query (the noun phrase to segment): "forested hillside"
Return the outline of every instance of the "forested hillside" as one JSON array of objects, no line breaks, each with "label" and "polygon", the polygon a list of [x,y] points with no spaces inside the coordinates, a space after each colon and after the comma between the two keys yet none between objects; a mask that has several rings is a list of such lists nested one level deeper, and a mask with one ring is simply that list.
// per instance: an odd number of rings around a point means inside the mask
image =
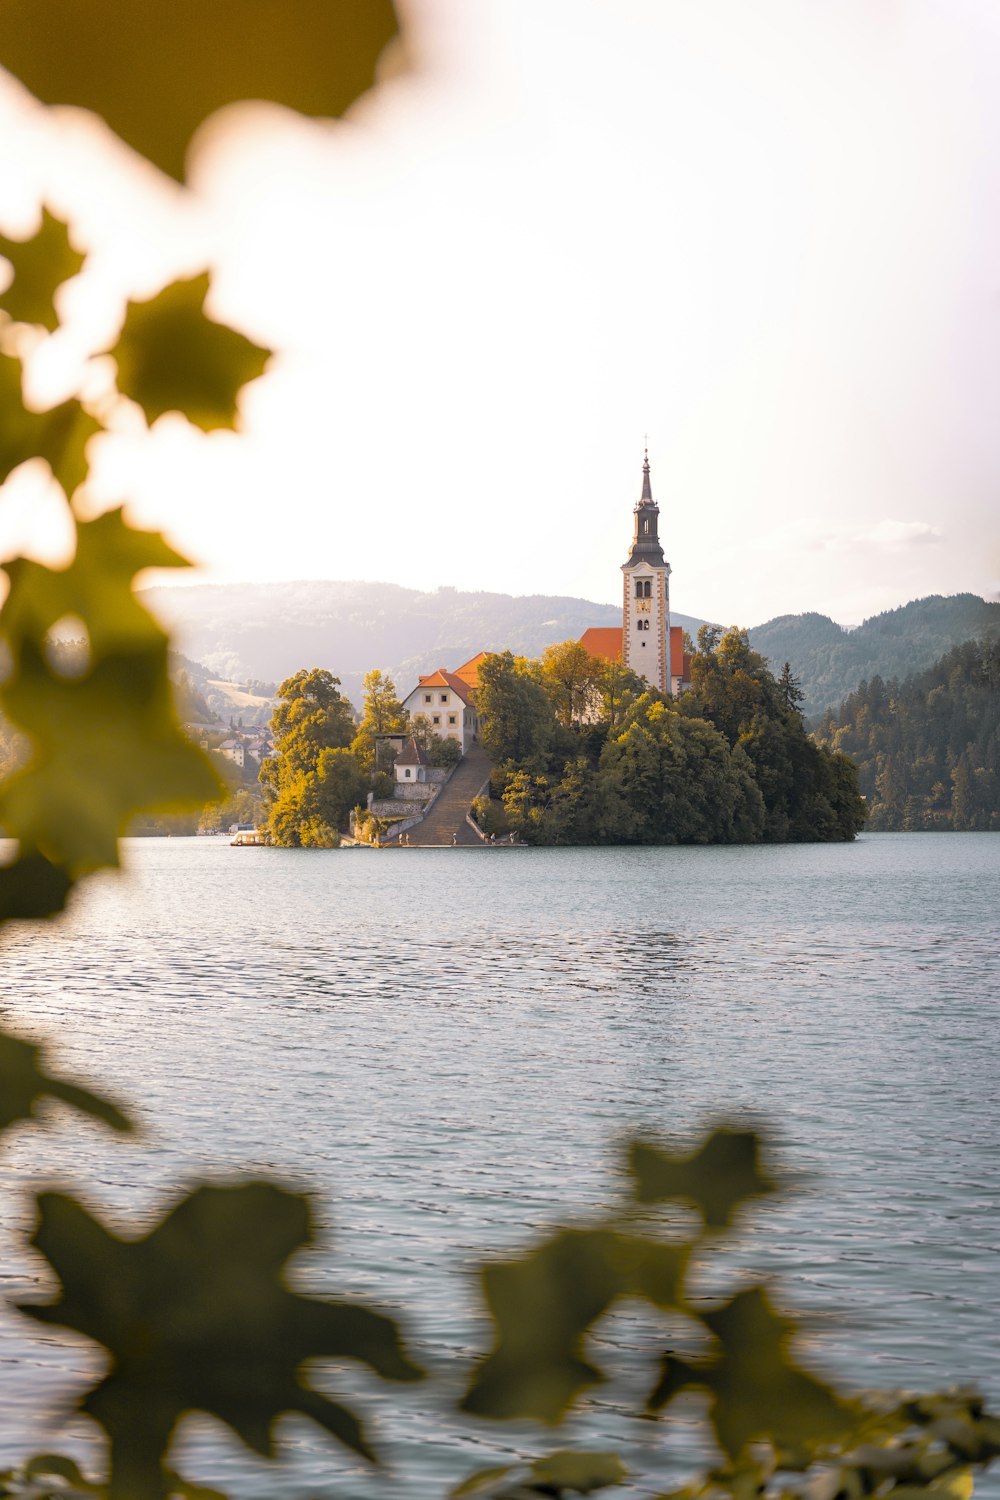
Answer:
[{"label": "forested hillside", "polygon": [[900,678],[929,667],[949,648],[1000,628],[1000,603],[990,603],[970,593],[951,596],[929,596],[870,618],[857,628],[848,631],[826,616],[812,613],[779,617],[749,631],[750,644],[768,658],[775,672],[788,660],[801,687],[803,712],[810,718],[842,702],[863,680]]},{"label": "forested hillside", "polygon": [[858,764],[862,793],[868,798],[871,828],[887,830],[1000,830],[1000,636],[982,641],[968,641],[950,651],[931,668],[900,682],[875,676],[846,698],[837,712],[826,714],[818,737],[830,747],[844,751]]}]

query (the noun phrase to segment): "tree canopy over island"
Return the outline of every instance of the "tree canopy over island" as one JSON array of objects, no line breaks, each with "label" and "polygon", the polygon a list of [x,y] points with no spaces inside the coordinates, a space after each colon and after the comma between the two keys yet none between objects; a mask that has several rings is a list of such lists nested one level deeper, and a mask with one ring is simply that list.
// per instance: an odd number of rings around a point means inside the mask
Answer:
[{"label": "tree canopy over island", "polygon": [[745,630],[702,627],[692,662],[692,688],[673,700],[655,692],[618,662],[578,661],[582,648],[572,641],[551,649],[537,662],[504,653],[489,656],[480,669],[479,705],[483,743],[497,761],[490,796],[476,805],[480,822],[488,832],[513,831],[521,840],[541,844],[796,842],[851,840],[866,817],[855,768],[847,756],[811,741],[799,709],[800,693],[788,666],[776,680],[763,656],[751,649]]}]

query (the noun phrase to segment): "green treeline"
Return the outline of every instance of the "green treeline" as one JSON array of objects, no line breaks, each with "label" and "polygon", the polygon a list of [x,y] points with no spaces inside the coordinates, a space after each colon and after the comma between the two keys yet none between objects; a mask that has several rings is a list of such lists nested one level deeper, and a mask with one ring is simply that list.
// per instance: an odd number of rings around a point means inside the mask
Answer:
[{"label": "green treeline", "polygon": [[852,757],[858,765],[861,788],[868,801],[872,828],[882,830],[1000,830],[1000,637],[957,645],[929,669],[898,682],[873,676],[845,699],[837,712],[825,714],[819,733],[823,743]]},{"label": "green treeline", "polygon": [[325,669],[301,669],[280,685],[271,722],[276,754],[261,766],[260,781],[265,800],[263,823],[273,844],[284,847],[336,847],[347,828],[351,811],[365,805],[369,791],[378,799],[393,796],[392,758],[380,760],[380,736],[408,734],[426,749],[431,765],[452,765],[461,753],[455,740],[441,740],[423,714],[411,719],[399,701],[393,681],[377,669],[366,674],[361,719],[356,722],[352,704],[340,691],[340,680]]},{"label": "green treeline", "polygon": [[507,833],[534,844],[710,843],[848,840],[860,830],[865,817],[855,769],[846,756],[811,741],[798,708],[799,689],[788,668],[777,680],[741,630],[702,627],[692,665],[692,688],[674,700],[664,698],[619,664],[595,662],[575,642],[552,648],[537,663],[505,653],[489,657],[481,668],[478,701],[484,745],[496,761],[490,797],[475,806],[480,823],[488,833]]}]

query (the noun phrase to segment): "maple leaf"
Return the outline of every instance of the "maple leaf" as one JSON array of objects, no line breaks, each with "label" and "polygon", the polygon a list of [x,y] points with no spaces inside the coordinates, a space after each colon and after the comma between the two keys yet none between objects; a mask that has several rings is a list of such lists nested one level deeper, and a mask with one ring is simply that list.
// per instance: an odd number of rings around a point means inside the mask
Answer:
[{"label": "maple leaf", "polygon": [[87,476],[86,446],[91,438],[103,428],[74,398],[45,412],[33,412],[23,405],[21,364],[16,358],[0,353],[0,484],[19,466],[32,458],[44,458],[69,498]]},{"label": "maple leaf", "polygon": [[0,1131],[4,1131],[17,1122],[34,1118],[38,1103],[47,1097],[65,1103],[121,1131],[128,1131],[132,1128],[129,1120],[113,1103],[80,1086],[48,1074],[42,1066],[43,1051],[40,1047],[0,1030]]},{"label": "maple leaf", "polygon": [[524,1497],[535,1494],[559,1498],[566,1494],[587,1495],[600,1489],[624,1484],[628,1471],[615,1453],[577,1450],[560,1450],[533,1461],[529,1464],[492,1466],[471,1476],[450,1491],[449,1500],[520,1500]]},{"label": "maple leaf", "polygon": [[182,181],[187,144],[197,127],[221,106],[246,99],[273,101],[310,116],[339,117],[375,80],[376,64],[384,48],[398,33],[392,0],[227,0],[171,0],[170,7],[144,0],[6,0],[0,7],[0,62],[45,103],[78,105],[99,113],[122,139],[174,178]]},{"label": "maple leaf", "polygon": [[675,1156],[646,1142],[634,1140],[629,1147],[629,1169],[635,1181],[638,1201],[644,1204],[681,1199],[694,1201],[708,1227],[728,1227],[735,1211],[747,1198],[776,1192],[779,1186],[759,1167],[760,1141],[755,1132],[720,1128],[712,1132],[693,1154]]},{"label": "maple leaf", "polygon": [[202,1411],[220,1418],[254,1451],[273,1457],[273,1425],[284,1412],[301,1412],[365,1458],[376,1459],[359,1420],[349,1409],[306,1384],[301,1366],[312,1358],[361,1360],[386,1380],[415,1381],[424,1373],[405,1354],[395,1322],[361,1305],[305,1297],[289,1289],[282,1276],[287,1259],[313,1241],[309,1200],[265,1181],[223,1186],[201,1186],[169,1210],[143,1239],[119,1239],[70,1196],[48,1192],[39,1198],[39,1222],[33,1241],[57,1273],[63,1288],[53,1303],[25,1305],[20,1309],[40,1321],[68,1327],[102,1344],[111,1353],[111,1372],[83,1397],[79,1407],[102,1425],[111,1437],[112,1496],[142,1497],[163,1492],[162,1461],[178,1419],[186,1412]]},{"label": "maple leaf", "polygon": [[562,1230],[519,1259],[485,1266],[482,1275],[484,1294],[495,1324],[495,1347],[476,1372],[461,1406],[467,1411],[500,1418],[529,1417],[556,1423],[581,1390],[604,1379],[604,1373],[583,1357],[584,1340],[593,1325],[621,1295],[643,1297],[662,1307],[676,1305],[688,1248],[669,1246],[605,1229],[583,1230]]},{"label": "maple leaf", "polygon": [[66,225],[43,208],[41,227],[33,237],[24,241],[14,241],[0,235],[0,254],[10,262],[14,275],[12,283],[0,296],[0,306],[13,321],[44,326],[51,331],[58,327],[59,319],[54,306],[54,294],[59,287],[78,273],[86,257],[72,248]]},{"label": "maple leaf", "polygon": [[203,305],[210,286],[208,273],[171,284],[150,301],[130,302],[119,341],[110,352],[118,364],[118,389],[141,406],[150,424],[167,411],[179,411],[204,431],[235,426],[238,394],[241,387],[262,374],[271,352],[256,345],[237,332],[204,316]]},{"label": "maple leaf", "polygon": [[[52,569],[22,558],[5,565],[11,586],[0,617],[0,629],[11,654],[11,672],[0,688],[0,707],[30,740],[29,760],[0,786],[0,818],[8,835],[21,840],[21,858],[11,869],[12,877],[21,872],[23,862],[42,857],[55,872],[49,883],[117,862],[117,840],[135,813],[149,808],[171,810],[200,805],[218,795],[221,786],[207,761],[181,733],[168,672],[166,636],[131,591],[135,573],[149,566],[174,566],[184,562],[157,534],[129,528],[120,510],[77,525],[77,555],[68,569]],[[84,675],[67,679],[55,671],[45,652],[46,637],[56,622],[68,615],[79,616],[88,634],[91,661]],[[46,872],[44,864],[35,871],[41,881]]]},{"label": "maple leaf", "polygon": [[661,1378],[648,1399],[649,1410],[659,1410],[681,1391],[696,1386],[711,1392],[711,1418],[720,1446],[735,1459],[751,1441],[765,1438],[786,1446],[835,1438],[854,1428],[859,1413],[819,1380],[798,1368],[789,1357],[788,1344],[796,1325],[775,1312],[763,1287],[748,1287],[719,1308],[698,1314],[722,1345],[719,1357],[703,1364],[691,1364],[669,1355],[663,1360]]}]

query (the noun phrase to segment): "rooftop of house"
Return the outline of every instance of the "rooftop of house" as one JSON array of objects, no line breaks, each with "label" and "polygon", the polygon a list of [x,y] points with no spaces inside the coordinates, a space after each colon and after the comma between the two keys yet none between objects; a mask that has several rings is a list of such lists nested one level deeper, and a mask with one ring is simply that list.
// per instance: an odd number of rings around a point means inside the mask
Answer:
[{"label": "rooftop of house", "polygon": [[396,757],[395,764],[406,766],[428,766],[430,762],[423,748],[411,736],[402,752]]},{"label": "rooftop of house", "polygon": [[463,703],[467,705],[471,704],[472,687],[469,682],[461,677],[456,673],[443,669],[438,669],[435,673],[420,677],[418,684],[418,689],[431,688],[450,688]]}]

